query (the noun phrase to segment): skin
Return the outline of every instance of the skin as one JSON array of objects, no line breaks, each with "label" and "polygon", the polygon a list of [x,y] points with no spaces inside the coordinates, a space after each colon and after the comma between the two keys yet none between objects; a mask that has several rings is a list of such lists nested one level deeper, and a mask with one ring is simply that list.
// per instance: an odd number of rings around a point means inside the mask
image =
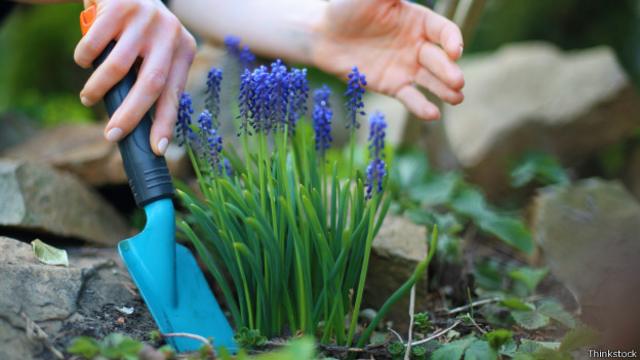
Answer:
[{"label": "skin", "polygon": [[[153,151],[159,155],[164,154],[171,138],[176,120],[179,97],[185,86],[187,75],[195,54],[196,46],[194,38],[182,25],[175,15],[171,12],[158,0],[87,0],[84,7],[94,4],[97,6],[97,15],[92,27],[79,42],[75,50],[74,61],[83,68],[91,68],[93,62],[110,41],[117,40],[117,44],[107,58],[90,76],[80,93],[81,102],[86,106],[92,106],[101,100],[106,93],[111,88],[127,74],[138,58],[142,58],[136,83],[121,105],[112,116],[104,131],[105,139],[116,143],[133,130],[147,111],[155,104],[154,122],[151,129],[150,142]],[[32,0],[24,2],[40,3],[56,2],[56,0]]]},{"label": "skin", "polygon": [[[462,54],[463,42],[460,30],[452,22],[422,6],[398,0],[233,0],[233,6],[226,0],[171,0],[171,12],[158,0],[85,0],[85,7],[95,3],[98,9],[95,23],[75,48],[74,60],[87,69],[110,41],[117,40],[117,45],[104,63],[94,71],[80,93],[82,104],[91,106],[100,101],[107,91],[126,75],[138,58],[142,58],[137,83],[105,127],[105,138],[116,143],[130,132],[155,102],[156,108],[150,139],[152,148],[157,155],[163,154],[171,138],[176,119],[179,95],[182,91],[195,53],[195,41],[177,18],[209,40],[221,42],[227,34],[237,35],[257,54],[312,66],[345,78],[354,65],[367,76],[368,89],[396,97],[415,115],[426,120],[437,119],[440,115],[438,108],[426,98],[419,88],[425,88],[448,103],[457,104],[463,100],[462,88],[464,84],[462,71],[455,62]],[[60,2],[65,0],[21,0],[34,3]]]},{"label": "skin", "polygon": [[[172,0],[172,9],[184,23],[209,40],[221,42],[227,34],[238,35],[255,52],[266,57],[280,57],[290,61],[315,66],[329,73],[345,78],[354,65],[367,76],[368,89],[398,98],[415,115],[426,120],[438,119],[441,113],[434,104],[428,101],[419,88],[425,88],[446,102],[454,105],[463,101],[464,74],[455,62],[463,53],[463,42],[460,30],[454,23],[422,6],[399,0],[234,0],[232,7],[224,0]],[[216,15],[212,17],[210,9],[216,9]]]}]

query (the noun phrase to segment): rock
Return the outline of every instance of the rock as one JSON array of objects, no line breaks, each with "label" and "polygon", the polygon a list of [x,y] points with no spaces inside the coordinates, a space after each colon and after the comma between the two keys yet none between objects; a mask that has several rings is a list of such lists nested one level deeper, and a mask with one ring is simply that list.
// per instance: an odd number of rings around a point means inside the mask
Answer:
[{"label": "rock", "polygon": [[0,226],[6,226],[23,231],[43,232],[57,236],[78,238],[98,244],[111,246],[128,236],[128,227],[120,215],[101,197],[70,174],[61,173],[42,164],[36,164],[19,161],[0,159],[0,220]]},{"label": "rock", "polygon": [[[53,128],[45,129],[27,141],[8,150],[3,153],[5,157],[33,162],[41,162],[72,173],[87,183],[94,186],[126,184],[127,180],[122,163],[122,159],[116,145],[107,141],[103,135],[104,124],[66,124]],[[190,166],[185,151],[174,144],[170,144],[165,157],[170,170],[174,176],[183,178],[190,174]]]},{"label": "rock", "polygon": [[[392,215],[387,215],[381,228],[373,243],[372,253],[368,270],[365,296],[366,306],[379,309],[391,294],[397,290],[413,273],[418,262],[424,259],[427,254],[427,234],[426,227],[417,225],[406,218]],[[394,329],[402,331],[408,322],[409,297],[407,296],[394,306],[387,317],[394,322]],[[416,311],[425,310],[427,289],[426,277],[417,285],[416,302]]]},{"label": "rock", "polygon": [[640,199],[640,147],[636,147],[631,154],[630,159],[626,165],[626,168],[624,176],[625,184],[630,191],[634,194],[637,199]]},{"label": "rock", "polygon": [[0,131],[0,151],[2,151],[18,144],[24,141],[37,132],[37,125],[31,120],[18,114],[8,113],[0,114],[0,127],[3,131]]},{"label": "rock", "polygon": [[589,179],[568,187],[544,189],[535,200],[532,227],[535,239],[542,248],[545,260],[555,277],[562,281],[578,300],[585,321],[605,332],[607,342],[611,345],[621,346],[640,343],[638,300],[640,296],[640,261],[640,205],[620,183]]},{"label": "rock", "polygon": [[562,52],[551,45],[543,43],[524,43],[506,46],[493,54],[468,58],[462,64],[466,81],[464,102],[458,106],[445,108],[446,132],[454,152],[462,165],[469,170],[472,180],[483,186],[489,194],[495,197],[508,189],[508,170],[512,162],[519,159],[526,151],[537,150],[555,155],[567,166],[581,161],[598,150],[632,135],[640,123],[636,114],[640,113],[640,97],[618,64],[612,51],[605,47],[569,52]]},{"label": "rock", "polygon": [[[10,238],[0,237],[0,273],[2,277],[0,284],[0,358],[4,360],[23,359],[52,359],[51,347],[63,352],[73,337],[84,335],[102,337],[113,331],[120,331],[137,338],[142,338],[155,327],[150,315],[137,294],[132,290],[133,286],[125,270],[114,261],[117,256],[114,249],[83,249],[70,252],[70,268],[40,264],[33,255],[30,245]],[[43,340],[31,339],[26,335],[27,321],[34,321],[48,336],[48,347]],[[121,314],[116,308],[121,306],[134,307],[134,313],[130,315]],[[117,324],[116,319],[124,316],[125,324]]]}]

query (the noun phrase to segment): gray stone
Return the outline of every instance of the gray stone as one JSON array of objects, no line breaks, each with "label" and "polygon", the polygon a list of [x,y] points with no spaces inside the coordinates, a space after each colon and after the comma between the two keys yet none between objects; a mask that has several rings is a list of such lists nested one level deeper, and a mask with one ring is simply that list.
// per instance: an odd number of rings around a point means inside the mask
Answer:
[{"label": "gray stone", "polygon": [[[70,251],[70,267],[44,265],[35,259],[30,245],[10,238],[0,237],[0,273],[2,277],[0,284],[0,358],[4,360],[23,359],[48,359],[53,358],[50,347],[62,351],[69,345],[69,341],[75,336],[86,335],[101,337],[113,331],[121,331],[139,338],[144,337],[147,331],[154,328],[153,322],[140,299],[134,291],[126,271],[113,260],[117,256],[114,249],[86,249]],[[33,321],[49,336],[47,341],[30,338],[26,335],[27,321]],[[129,316],[119,313],[116,308],[123,306],[134,307],[134,314]],[[119,317],[124,319],[119,322],[115,321]]]},{"label": "gray stone", "polygon": [[528,151],[537,150],[556,155],[563,163],[570,165],[581,161],[600,149],[630,136],[640,124],[637,115],[640,111],[640,97],[617,62],[613,53],[607,46],[565,53],[546,43],[523,43],[509,45],[489,55],[470,57],[462,63],[466,81],[464,102],[456,107],[447,106],[444,113],[446,132],[453,150],[462,166],[468,169],[472,179],[481,185],[492,195],[503,193],[508,189],[508,171],[510,164]]},{"label": "gray stone", "polygon": [[21,161],[4,160],[0,159],[0,218],[0,225],[27,231],[44,232],[58,236],[79,238],[96,244],[113,245],[128,236],[128,227],[120,215],[98,195],[70,174],[61,173],[42,164],[34,164]]},{"label": "gray stone", "polygon": [[18,144],[28,139],[38,131],[38,127],[35,122],[17,113],[4,113],[0,115],[0,135],[0,151],[2,151]]},{"label": "gray stone", "polygon": [[637,199],[640,199],[640,147],[636,147],[631,153],[631,155],[625,169],[624,180],[625,184],[630,191],[635,195]]},{"label": "gray stone", "polygon": [[[416,225],[406,218],[392,215],[387,215],[381,228],[373,243],[372,252],[367,277],[365,297],[366,305],[374,308],[379,309],[391,294],[397,290],[413,273],[417,264],[427,256],[427,230],[425,226]],[[395,330],[403,330],[408,321],[409,295],[394,306],[387,317],[394,322]],[[426,277],[416,286],[416,311],[424,310],[427,291]]]},{"label": "gray stone", "polygon": [[543,250],[544,257],[553,274],[573,293],[581,307],[583,318],[607,334],[607,342],[620,345],[640,343],[638,300],[640,296],[640,229],[640,205],[620,183],[589,179],[568,187],[545,188],[536,199],[534,205],[532,229],[536,241]]},{"label": "gray stone", "polygon": [[[116,144],[108,142],[103,136],[104,124],[68,124],[45,129],[27,141],[9,149],[2,153],[4,157],[32,162],[45,163],[58,169],[73,173],[86,183],[94,186],[127,184],[127,179],[124,170],[121,157]],[[185,178],[190,172],[190,166],[185,151],[174,144],[170,144],[165,156],[169,168],[173,176]]]}]

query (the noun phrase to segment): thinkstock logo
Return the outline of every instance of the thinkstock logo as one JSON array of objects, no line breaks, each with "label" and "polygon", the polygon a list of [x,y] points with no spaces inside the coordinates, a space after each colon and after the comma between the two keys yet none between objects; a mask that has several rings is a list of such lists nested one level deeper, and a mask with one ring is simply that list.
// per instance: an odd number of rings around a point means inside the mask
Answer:
[{"label": "thinkstock logo", "polygon": [[589,349],[588,354],[590,358],[601,358],[605,359],[618,358],[636,358],[639,356],[635,350],[628,351],[614,350],[601,350]]}]

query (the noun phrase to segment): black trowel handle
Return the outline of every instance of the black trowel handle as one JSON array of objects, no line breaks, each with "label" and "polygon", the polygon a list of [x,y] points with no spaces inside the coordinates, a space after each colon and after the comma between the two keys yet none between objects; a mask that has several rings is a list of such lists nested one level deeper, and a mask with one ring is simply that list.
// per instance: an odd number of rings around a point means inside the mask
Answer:
[{"label": "black trowel handle", "polygon": [[[152,121],[151,115],[147,112],[133,131],[118,143],[127,177],[137,205],[142,207],[154,201],[165,198],[173,197],[174,190],[170,175],[164,157],[154,155],[150,145],[150,132]],[[137,77],[136,71],[133,67],[125,77],[106,93],[104,101],[110,118],[122,103],[133,86]],[[86,9],[80,14],[80,25],[83,35],[88,32],[96,17],[97,11],[95,3]],[[93,64],[96,68],[106,59],[113,49],[115,42],[111,42]]]},{"label": "black trowel handle", "polygon": [[[118,143],[127,177],[137,205],[141,207],[159,199],[172,197],[174,193],[174,187],[164,157],[155,155],[150,147],[150,132],[152,121],[151,115],[148,111],[133,131]],[[133,67],[126,76],[109,91],[105,95],[104,102],[110,118],[124,100],[136,81],[136,72]],[[94,63],[96,69],[107,57],[116,43],[112,41]]]}]

